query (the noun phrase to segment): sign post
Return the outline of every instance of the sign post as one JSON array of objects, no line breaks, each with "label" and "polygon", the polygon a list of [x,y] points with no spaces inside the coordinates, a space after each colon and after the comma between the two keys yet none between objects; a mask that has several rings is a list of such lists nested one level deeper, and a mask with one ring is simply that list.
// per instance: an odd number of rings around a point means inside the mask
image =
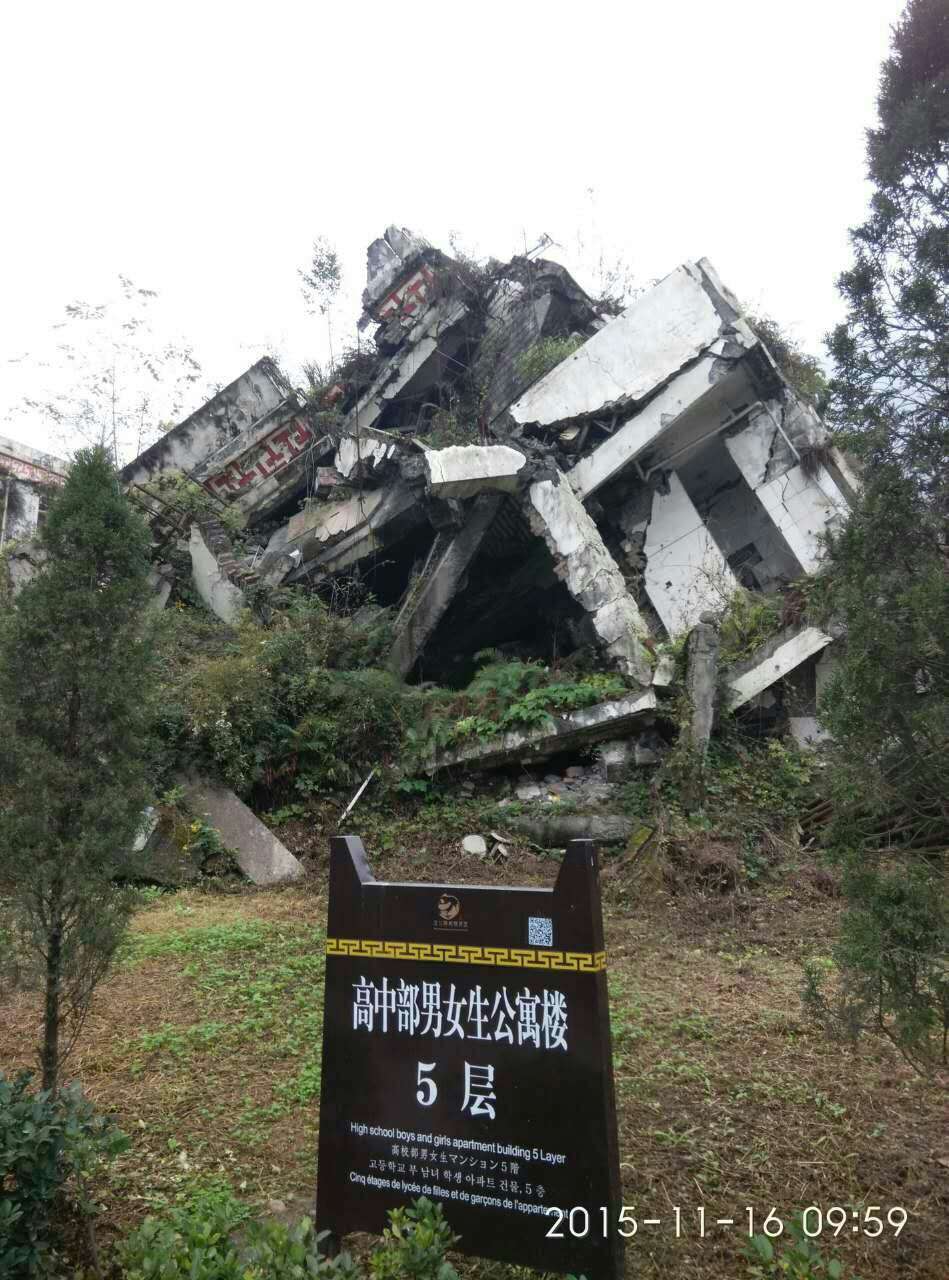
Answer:
[{"label": "sign post", "polygon": [[605,958],[596,856],[590,841],[571,842],[553,889],[384,883],[373,880],[361,840],[350,836],[332,838],[325,996],[316,1227],[338,1239],[352,1231],[382,1232],[388,1210],[423,1195],[440,1204],[463,1252],[551,1270],[583,1273],[591,1280],[614,1280],[623,1274],[619,1181]]}]

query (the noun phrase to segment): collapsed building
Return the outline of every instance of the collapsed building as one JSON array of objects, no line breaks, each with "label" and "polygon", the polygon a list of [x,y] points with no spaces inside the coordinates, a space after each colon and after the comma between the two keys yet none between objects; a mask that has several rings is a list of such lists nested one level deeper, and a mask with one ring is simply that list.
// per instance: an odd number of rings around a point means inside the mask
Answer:
[{"label": "collapsed building", "polygon": [[[482,744],[437,762],[478,764],[557,749],[557,735],[584,740],[623,735],[649,723],[672,676],[661,645],[692,631],[712,676],[690,683],[697,739],[708,738],[716,689],[714,646],[697,642],[738,590],[795,597],[790,585],[820,568],[823,535],[844,519],[858,479],[811,406],[797,396],[707,260],[685,263],[624,309],[598,306],[559,264],[528,255],[484,268],[451,258],[407,230],[392,227],[370,246],[359,341],[323,386],[297,391],[271,359],[262,359],[130,463],[122,473],[130,494],[149,508],[165,539],[184,530],[154,494],[160,477],[182,473],[212,495],[216,509],[244,527],[239,546],[214,516],[190,524],[187,535],[195,586],[206,604],[226,622],[281,585],[302,585],[334,602],[366,599],[389,612],[393,636],[389,664],[401,677],[460,686],[474,671],[476,654],[485,648],[550,661],[590,645],[633,686],[628,699],[564,719],[543,741]],[[815,691],[830,636],[803,623],[789,606],[782,630],[728,675],[724,711],[781,706],[783,687],[795,689],[792,724],[801,739],[816,735]],[[166,599],[173,576],[156,537],[156,591]]]}]

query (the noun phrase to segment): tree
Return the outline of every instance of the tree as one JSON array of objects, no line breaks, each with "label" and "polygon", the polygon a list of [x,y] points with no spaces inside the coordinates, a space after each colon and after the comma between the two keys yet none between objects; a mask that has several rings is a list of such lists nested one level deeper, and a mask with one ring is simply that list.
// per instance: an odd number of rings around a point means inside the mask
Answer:
[{"label": "tree", "polygon": [[0,621],[0,721],[5,725],[0,746],[0,877],[9,910],[11,946],[4,957],[20,980],[35,979],[45,992],[41,1057],[43,1088],[56,1089],[62,1064],[81,1029],[96,985],[103,977],[121,939],[129,911],[128,897],[112,883],[117,869],[133,844],[148,797],[148,693],[152,646],[148,614],[148,532],[124,497],[106,450],[99,448],[79,451],[60,494],[53,501],[41,540],[47,559],[43,570],[25,586]]},{"label": "tree", "polygon": [[830,335],[829,350],[835,364],[833,407],[838,425],[870,465],[893,464],[946,516],[949,512],[949,161],[949,13],[944,0],[911,0],[894,31],[891,57],[883,64],[878,101],[879,125],[868,133],[868,176],[875,187],[868,219],[850,233],[855,261],[837,282],[847,306],[847,319]]},{"label": "tree", "polygon": [[342,271],[337,251],[325,236],[320,236],[314,242],[309,270],[299,270],[302,291],[306,305],[311,314],[317,311],[326,318],[331,371],[335,365],[332,336],[331,311],[341,288],[342,280]]},{"label": "tree", "polygon": [[[949,836],[949,565],[946,558],[947,460],[949,429],[949,14],[944,0],[911,0],[894,31],[891,56],[882,69],[878,127],[868,133],[868,169],[875,187],[869,219],[852,233],[854,264],[838,281],[849,313],[827,342],[834,364],[830,408],[842,439],[864,459],[864,485],[845,530],[828,540],[828,571],[814,591],[822,616],[843,622],[846,632],[837,672],[821,704],[821,716],[835,737],[830,778],[836,802],[830,840],[845,862],[846,911],[835,956],[840,977],[834,1021],[854,1034],[869,1026],[887,1034],[916,1065],[946,1062],[949,1048],[949,900],[946,883]],[[826,1014],[818,982],[812,981],[811,996]]]},{"label": "tree", "polygon": [[105,302],[74,301],[65,307],[65,318],[54,327],[56,336],[50,350],[19,357],[14,363],[23,365],[34,382],[47,385],[24,396],[18,413],[38,414],[57,427],[65,448],[71,450],[79,440],[83,445],[109,447],[117,464],[136,456],[180,414],[187,395],[200,376],[201,367],[188,343],[158,334],[151,313],[158,296],[154,290],[138,287],[130,279],[120,275],[118,292]]}]

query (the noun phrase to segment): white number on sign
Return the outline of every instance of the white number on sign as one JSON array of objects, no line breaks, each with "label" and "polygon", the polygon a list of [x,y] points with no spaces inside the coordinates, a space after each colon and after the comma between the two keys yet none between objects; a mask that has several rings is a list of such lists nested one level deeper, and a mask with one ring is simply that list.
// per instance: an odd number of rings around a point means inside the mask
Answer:
[{"label": "white number on sign", "polygon": [[547,1216],[556,1216],[556,1220],[546,1234],[546,1238],[563,1239],[564,1237],[561,1228],[566,1217],[565,1211],[559,1208],[552,1206],[545,1211]]},{"label": "white number on sign", "polygon": [[424,1073],[434,1071],[435,1063],[426,1063],[418,1062],[417,1084],[421,1087],[417,1090],[416,1096],[419,1103],[424,1106],[432,1106],[437,1096],[437,1088],[433,1079]]}]

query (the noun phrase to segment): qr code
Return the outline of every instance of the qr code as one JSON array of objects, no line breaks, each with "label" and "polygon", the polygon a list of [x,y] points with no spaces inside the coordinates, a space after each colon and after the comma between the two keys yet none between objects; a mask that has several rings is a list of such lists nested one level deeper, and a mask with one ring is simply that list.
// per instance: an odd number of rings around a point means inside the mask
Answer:
[{"label": "qr code", "polygon": [[528,917],[528,946],[548,947],[553,945],[553,926],[551,918],[541,917]]}]

